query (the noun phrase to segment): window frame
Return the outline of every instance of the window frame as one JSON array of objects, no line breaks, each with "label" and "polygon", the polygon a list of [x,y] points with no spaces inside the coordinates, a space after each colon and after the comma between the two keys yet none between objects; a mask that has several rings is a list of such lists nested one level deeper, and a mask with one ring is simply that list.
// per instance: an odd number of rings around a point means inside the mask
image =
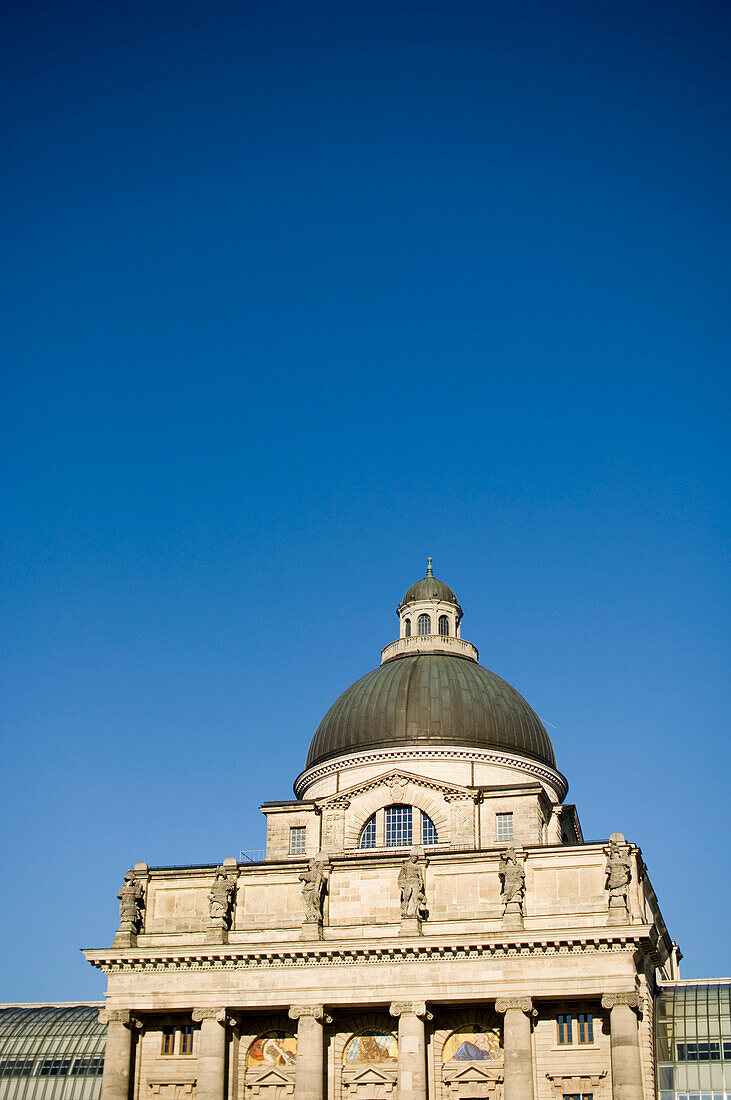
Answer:
[{"label": "window frame", "polygon": [[[450,627],[449,616],[443,614],[438,617],[437,628],[437,632],[440,637],[450,637]],[[446,627],[446,629],[442,629],[443,623]]]},{"label": "window frame", "polygon": [[[417,635],[420,637],[424,637],[431,636],[432,632],[432,626],[431,615],[423,611],[418,617],[417,622]],[[427,627],[427,629],[422,629],[423,625]]]},{"label": "window frame", "polygon": [[290,826],[289,833],[289,855],[302,855],[306,854],[306,826],[298,825],[294,826]]},{"label": "window frame", "polygon": [[[385,807],[384,820],[384,840],[385,846],[394,848],[409,847],[413,844],[413,820],[415,807],[409,804],[398,803]],[[408,837],[402,825],[408,819]]]},{"label": "window frame", "polygon": [[569,1046],[573,1044],[572,1017],[570,1013],[557,1013],[556,1021],[557,1023],[557,1046]]},{"label": "window frame", "polygon": [[161,1056],[172,1056],[175,1052],[175,1027],[171,1025],[164,1025],[161,1029]]},{"label": "window frame", "polygon": [[[500,843],[504,843],[515,839],[514,819],[514,815],[513,811],[503,811],[495,813],[495,833],[496,841]],[[503,831],[500,826],[509,824],[509,831]]]},{"label": "window frame", "polygon": [[579,1045],[590,1045],[594,1043],[594,1025],[593,1014],[589,1012],[584,1012],[576,1014],[577,1028],[577,1040]]}]

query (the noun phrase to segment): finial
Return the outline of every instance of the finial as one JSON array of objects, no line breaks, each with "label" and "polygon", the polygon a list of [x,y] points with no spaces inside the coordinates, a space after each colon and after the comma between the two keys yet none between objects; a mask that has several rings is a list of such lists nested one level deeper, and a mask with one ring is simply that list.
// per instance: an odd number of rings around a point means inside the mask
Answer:
[{"label": "finial", "polygon": [[427,569],[426,574],[427,577],[433,577],[432,562],[432,557],[428,557],[427,561],[428,561]]}]

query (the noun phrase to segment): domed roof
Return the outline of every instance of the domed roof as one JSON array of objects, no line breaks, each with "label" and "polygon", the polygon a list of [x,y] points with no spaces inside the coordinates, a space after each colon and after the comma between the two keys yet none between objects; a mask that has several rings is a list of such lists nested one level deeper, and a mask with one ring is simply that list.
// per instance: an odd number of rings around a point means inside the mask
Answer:
[{"label": "domed roof", "polygon": [[401,606],[405,604],[417,601],[434,599],[459,605],[456,595],[452,589],[444,582],[434,577],[432,570],[432,560],[430,556],[428,563],[426,575],[410,587],[404,595]]},{"label": "domed roof", "polygon": [[523,697],[508,683],[473,660],[451,654],[417,653],[390,659],[354,683],[332,705],[317,728],[308,753],[307,768],[336,755],[374,748],[398,747],[405,744],[446,743],[502,750],[533,758],[555,768],[553,746],[541,721]]}]

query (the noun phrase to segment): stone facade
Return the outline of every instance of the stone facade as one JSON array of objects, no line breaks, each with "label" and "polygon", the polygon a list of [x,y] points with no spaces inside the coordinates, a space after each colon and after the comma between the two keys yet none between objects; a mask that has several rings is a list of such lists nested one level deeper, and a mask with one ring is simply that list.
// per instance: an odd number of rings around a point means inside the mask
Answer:
[{"label": "stone facade", "polygon": [[[262,861],[169,869],[136,864],[130,884],[137,892],[137,920],[124,922],[111,948],[86,951],[87,959],[108,976],[108,1039],[101,1100],[153,1097],[237,1100],[294,1096],[311,1100],[440,1100],[490,1097],[496,1100],[552,1100],[580,1096],[601,1100],[650,1100],[654,1093],[652,1005],[658,979],[675,978],[677,953],[668,935],[638,847],[617,833],[608,842],[584,843],[575,807],[565,802],[566,782],[550,763],[502,745],[441,745],[437,736],[397,749],[359,747],[313,764],[296,782],[297,799],[264,805],[268,845]],[[431,617],[447,612],[453,633],[462,611],[442,598]],[[422,607],[402,603],[402,639],[404,614],[417,621]]]}]

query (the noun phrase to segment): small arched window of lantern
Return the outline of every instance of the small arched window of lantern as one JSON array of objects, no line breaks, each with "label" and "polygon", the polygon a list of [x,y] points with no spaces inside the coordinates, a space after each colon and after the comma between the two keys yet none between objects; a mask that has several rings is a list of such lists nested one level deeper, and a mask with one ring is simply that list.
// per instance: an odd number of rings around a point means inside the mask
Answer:
[{"label": "small arched window of lantern", "polygon": [[431,635],[431,617],[427,614],[421,614],[418,618],[418,633],[420,636]]},{"label": "small arched window of lantern", "polygon": [[405,621],[405,637],[411,637],[411,621],[408,617]]},{"label": "small arched window of lantern", "polygon": [[376,845],[376,815],[374,814],[368,820],[363,827],[361,831],[359,843],[359,848],[374,848]]},{"label": "small arched window of lantern", "polygon": [[438,622],[438,632],[440,636],[449,636],[449,618],[445,615],[440,615]]}]

